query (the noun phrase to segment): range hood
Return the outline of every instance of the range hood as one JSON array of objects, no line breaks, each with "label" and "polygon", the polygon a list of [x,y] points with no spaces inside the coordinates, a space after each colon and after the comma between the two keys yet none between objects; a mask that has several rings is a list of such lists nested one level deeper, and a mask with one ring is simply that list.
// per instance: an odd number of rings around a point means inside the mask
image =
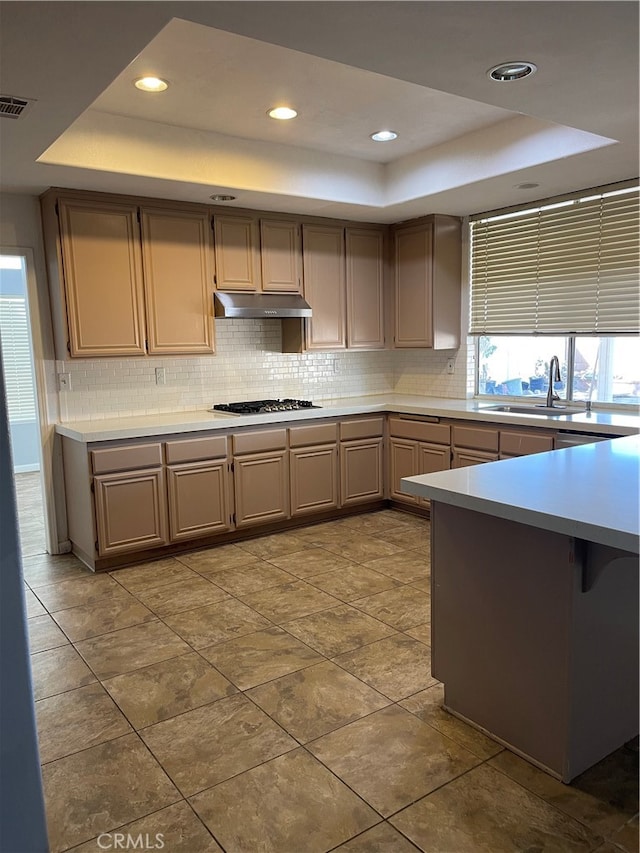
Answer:
[{"label": "range hood", "polygon": [[312,313],[310,305],[298,294],[274,294],[235,292],[223,292],[215,291],[214,296],[214,312],[216,318],[240,319],[267,318],[292,318],[311,317]]}]

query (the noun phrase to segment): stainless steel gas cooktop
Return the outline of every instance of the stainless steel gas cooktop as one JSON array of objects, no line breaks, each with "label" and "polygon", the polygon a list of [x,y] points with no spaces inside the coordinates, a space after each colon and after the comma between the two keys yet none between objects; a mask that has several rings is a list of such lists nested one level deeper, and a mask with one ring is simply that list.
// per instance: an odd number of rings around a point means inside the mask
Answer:
[{"label": "stainless steel gas cooktop", "polygon": [[248,401],[214,405],[211,411],[221,412],[236,415],[248,415],[286,411],[291,411],[316,408],[321,408],[315,405],[310,401],[305,400],[287,399],[278,399],[254,401]]}]

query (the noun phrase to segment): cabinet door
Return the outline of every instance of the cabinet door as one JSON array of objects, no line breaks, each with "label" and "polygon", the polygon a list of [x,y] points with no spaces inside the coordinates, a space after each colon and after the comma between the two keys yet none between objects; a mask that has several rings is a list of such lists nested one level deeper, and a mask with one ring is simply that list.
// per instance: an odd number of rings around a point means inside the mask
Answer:
[{"label": "cabinet door", "polygon": [[169,528],[171,541],[181,541],[231,530],[231,517],[229,499],[229,483],[228,464],[226,460],[207,463],[200,462],[177,466],[168,467],[168,488]]},{"label": "cabinet door", "polygon": [[289,518],[289,491],[287,450],[276,452],[261,453],[234,457],[234,474],[236,527],[240,528]]},{"label": "cabinet door", "polygon": [[[418,447],[418,474],[427,474],[449,469],[451,465],[451,451],[449,445],[443,445],[420,443]],[[430,500],[425,498],[419,498],[419,502],[421,506],[430,507]]]},{"label": "cabinet door", "polygon": [[340,443],[340,450],[341,506],[344,506],[383,499],[384,495],[383,460],[383,438],[376,438]]},{"label": "cabinet door", "polygon": [[301,232],[300,225],[295,222],[281,220],[261,219],[260,224],[261,244],[260,249],[262,280],[262,290],[266,292],[301,292]]},{"label": "cabinet door", "polygon": [[149,354],[194,354],[214,352],[212,311],[213,276],[212,269],[213,253],[211,229],[207,212],[201,213],[143,208],[141,213],[148,341]]},{"label": "cabinet door", "polygon": [[308,349],[325,350],[345,349],[346,345],[346,315],[344,231],[341,227],[317,226],[304,225],[303,230],[303,250],[304,288],[305,296],[312,309],[312,316],[306,325],[307,335],[306,344]]},{"label": "cabinet door", "polygon": [[406,494],[401,491],[400,481],[404,477],[413,476],[418,473],[418,459],[417,442],[391,438],[389,442],[390,488],[389,497],[393,500],[414,504],[418,504],[418,497]]},{"label": "cabinet door", "polygon": [[61,199],[58,204],[61,245],[64,272],[70,355],[83,357],[145,355],[145,336],[142,269],[137,206]]},{"label": "cabinet door", "polygon": [[259,241],[258,222],[254,217],[244,216],[231,216],[214,214],[216,274],[216,285],[218,290],[227,291],[255,291],[261,289],[259,257],[258,259]]},{"label": "cabinet door", "polygon": [[295,448],[290,451],[290,476],[291,516],[298,516],[338,507],[338,496],[337,444],[320,446]]},{"label": "cabinet door", "polygon": [[94,485],[98,543],[97,548],[99,556],[109,556],[124,552],[161,546],[167,544],[167,513],[164,475],[162,469],[149,469],[118,474],[109,474],[94,476]]},{"label": "cabinet door", "polygon": [[433,343],[432,302],[432,227],[428,224],[399,230],[395,234],[395,347],[431,347]]},{"label": "cabinet door", "polygon": [[468,450],[461,448],[453,448],[452,468],[458,468],[470,466],[498,460],[499,456],[497,453],[484,452],[475,450]]},{"label": "cabinet door", "polygon": [[383,285],[384,276],[383,235],[380,231],[364,229],[346,228],[346,277],[347,299],[347,347],[353,349],[383,349],[385,345],[384,330]]}]

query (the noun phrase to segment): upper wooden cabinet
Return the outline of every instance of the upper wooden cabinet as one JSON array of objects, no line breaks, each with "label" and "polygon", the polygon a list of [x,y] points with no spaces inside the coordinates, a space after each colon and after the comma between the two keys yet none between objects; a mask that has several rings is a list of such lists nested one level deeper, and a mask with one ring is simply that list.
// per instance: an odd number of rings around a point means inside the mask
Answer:
[{"label": "upper wooden cabinet", "polygon": [[287,220],[260,219],[260,249],[262,280],[262,291],[267,292],[300,292],[302,288],[301,235],[301,227],[299,223]]},{"label": "upper wooden cabinet", "polygon": [[347,332],[347,347],[351,349],[383,349],[385,345],[384,320],[384,236],[382,231],[370,229],[347,228],[345,233],[346,243]]},{"label": "upper wooden cabinet", "polygon": [[54,268],[61,277],[64,269],[64,293],[59,295],[64,309],[66,303],[67,328],[61,330],[63,339],[58,356],[63,359],[68,355],[87,357],[145,355],[145,330],[142,263],[136,205],[60,199],[57,205],[58,220],[54,220],[50,236],[54,249]]},{"label": "upper wooden cabinet", "polygon": [[212,288],[212,235],[207,211],[200,213],[149,208],[141,208],[143,258],[149,354],[213,353]]},{"label": "upper wooden cabinet", "polygon": [[223,291],[257,291],[261,289],[261,278],[259,252],[259,226],[257,216],[225,215],[216,213],[213,218],[215,235],[216,285],[217,289]]},{"label": "upper wooden cabinet", "polygon": [[43,225],[51,292],[57,358],[143,355],[148,354],[197,354],[214,352],[212,293],[213,289],[211,232],[206,208],[139,207],[136,203],[122,203],[100,198],[49,193],[42,198]]},{"label": "upper wooden cabinet", "polygon": [[216,288],[221,291],[300,292],[302,287],[301,254],[301,231],[299,223],[293,220],[268,218],[246,215],[227,215],[214,212],[213,219],[215,236]]},{"label": "upper wooden cabinet", "polygon": [[305,297],[312,309],[312,317],[306,325],[306,348],[310,350],[327,350],[344,349],[346,345],[346,313],[344,229],[340,227],[313,225],[303,225],[303,256]]},{"label": "upper wooden cabinet", "polygon": [[461,220],[452,216],[434,215],[418,223],[394,227],[395,281],[395,323],[394,346],[400,348],[420,348],[449,349],[459,347],[461,330]]},{"label": "upper wooden cabinet", "polygon": [[304,224],[302,228],[304,279],[304,295],[312,309],[312,316],[308,321],[283,320],[283,352],[301,352],[306,350],[381,349],[385,347],[384,313],[385,229],[363,228]]}]

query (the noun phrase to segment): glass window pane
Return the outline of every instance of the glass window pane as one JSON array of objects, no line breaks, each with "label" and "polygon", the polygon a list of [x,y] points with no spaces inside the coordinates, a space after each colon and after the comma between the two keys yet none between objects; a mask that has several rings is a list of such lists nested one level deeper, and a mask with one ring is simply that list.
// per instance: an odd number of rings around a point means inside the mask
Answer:
[{"label": "glass window pane", "polygon": [[529,336],[479,336],[478,376],[478,394],[545,397],[548,389],[549,365],[552,355],[557,355],[560,362],[562,381],[554,384],[554,391],[562,399],[566,399],[566,387],[568,347],[568,337]]},{"label": "glass window pane", "polygon": [[573,399],[636,405],[640,402],[640,337],[581,337],[577,336],[576,340],[573,388]]}]

